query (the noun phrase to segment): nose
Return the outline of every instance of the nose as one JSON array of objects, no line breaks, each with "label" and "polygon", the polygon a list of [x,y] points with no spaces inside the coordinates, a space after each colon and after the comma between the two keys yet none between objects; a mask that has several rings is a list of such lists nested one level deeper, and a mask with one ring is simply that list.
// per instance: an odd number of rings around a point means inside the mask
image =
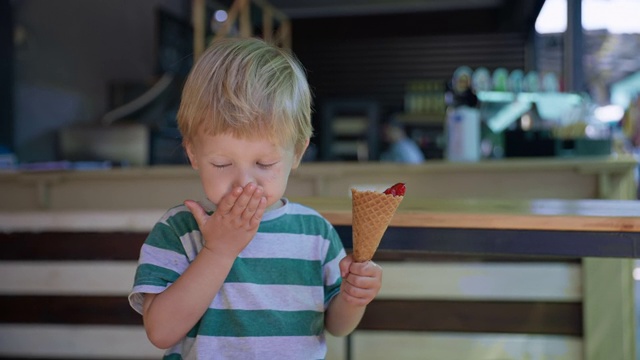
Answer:
[{"label": "nose", "polygon": [[249,183],[251,182],[256,183],[256,179],[252,173],[249,169],[238,169],[234,177],[233,187],[234,186],[235,187],[239,187],[237,186],[243,187]]}]

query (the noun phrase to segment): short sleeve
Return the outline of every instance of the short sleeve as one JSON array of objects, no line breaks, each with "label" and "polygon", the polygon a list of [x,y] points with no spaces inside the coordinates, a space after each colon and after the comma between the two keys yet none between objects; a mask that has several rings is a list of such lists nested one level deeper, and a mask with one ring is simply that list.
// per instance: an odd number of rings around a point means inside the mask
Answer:
[{"label": "short sleeve", "polygon": [[327,308],[332,298],[339,293],[342,280],[340,272],[339,263],[346,255],[343,245],[339,236],[333,226],[329,225],[330,227],[327,238],[328,246],[323,264],[324,282],[324,292],[325,296],[324,301],[325,309]]},{"label": "short sleeve", "polygon": [[183,245],[184,237],[188,237],[189,233],[185,234],[181,236],[168,222],[162,221],[156,224],[148,236],[141,248],[138,264],[135,275],[132,291],[129,296],[129,302],[133,309],[142,315],[143,302],[145,293],[157,294],[162,292],[169,286],[176,281],[179,276],[186,270],[190,262]]}]

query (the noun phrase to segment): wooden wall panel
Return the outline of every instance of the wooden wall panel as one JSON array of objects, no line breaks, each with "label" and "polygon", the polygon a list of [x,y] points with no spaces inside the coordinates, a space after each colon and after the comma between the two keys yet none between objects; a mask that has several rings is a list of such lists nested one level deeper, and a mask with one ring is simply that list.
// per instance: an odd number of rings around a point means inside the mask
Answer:
[{"label": "wooden wall panel", "polygon": [[386,360],[390,359],[409,360],[467,359],[472,360],[521,360],[525,359],[538,360],[546,359],[563,360],[583,360],[582,341],[578,337],[535,335],[501,334],[430,333],[415,332],[361,331],[354,335],[352,341],[352,360]]},{"label": "wooden wall panel", "polygon": [[475,33],[462,35],[430,35],[407,37],[351,38],[346,33],[343,39],[326,39],[322,38],[294,43],[294,51],[308,71],[308,78],[314,93],[317,114],[321,114],[324,101],[335,99],[360,99],[373,100],[379,104],[383,113],[403,110],[405,87],[409,81],[428,79],[446,81],[450,79],[457,68],[464,65],[474,68],[482,66],[492,70],[502,66],[509,70],[525,68],[525,42],[520,34],[489,34]]},{"label": "wooden wall panel", "polygon": [[[483,347],[498,346],[515,341],[516,350],[521,352],[532,344],[546,344],[558,341],[571,347],[582,340],[582,299],[580,295],[580,262],[575,259],[542,259],[499,257],[401,253],[383,252],[377,254],[375,259],[386,269],[385,280],[388,285],[370,306],[358,329],[350,339],[329,337],[328,360],[348,360],[347,351],[351,348],[353,359],[375,358],[378,351],[365,345],[380,332],[384,335],[379,342],[392,352],[411,351],[416,357],[432,354],[456,355],[459,348],[443,349],[451,343],[441,336],[455,333],[460,346],[481,342]],[[0,259],[0,309],[11,309],[0,313],[0,359],[112,359],[123,358],[141,360],[157,358],[161,352],[149,343],[144,333],[141,316],[130,308],[127,298],[134,276],[139,249],[146,236],[144,231],[80,231],[0,232],[0,242],[3,246]],[[486,292],[488,278],[497,283],[517,284],[509,287],[496,286],[490,294]],[[417,335],[434,345],[434,350],[420,345],[420,341],[413,342]],[[555,277],[552,287],[535,278]],[[397,334],[402,334],[402,340],[397,344]],[[408,348],[398,345],[408,341]],[[457,290],[456,283],[463,287]]]}]

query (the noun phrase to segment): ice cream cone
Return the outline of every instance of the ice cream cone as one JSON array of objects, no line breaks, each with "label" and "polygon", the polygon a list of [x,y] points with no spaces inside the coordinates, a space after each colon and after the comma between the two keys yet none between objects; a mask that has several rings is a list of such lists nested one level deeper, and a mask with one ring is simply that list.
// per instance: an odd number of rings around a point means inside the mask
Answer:
[{"label": "ice cream cone", "polygon": [[364,262],[371,260],[391,220],[404,196],[397,196],[371,191],[359,191],[355,189],[351,189],[352,193],[352,217],[353,257],[356,262]]}]

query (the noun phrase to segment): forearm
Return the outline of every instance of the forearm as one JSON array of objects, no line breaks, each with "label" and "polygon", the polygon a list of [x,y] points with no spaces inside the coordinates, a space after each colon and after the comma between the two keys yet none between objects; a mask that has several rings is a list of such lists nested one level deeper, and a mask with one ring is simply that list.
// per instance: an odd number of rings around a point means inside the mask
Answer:
[{"label": "forearm", "polygon": [[145,300],[144,313],[144,324],[148,337],[155,346],[162,348],[167,348],[173,345],[186,335],[191,328],[199,321],[220,289],[233,264],[234,258],[218,256],[207,249],[203,249],[180,277],[174,283],[161,293],[150,297],[149,301]]},{"label": "forearm", "polygon": [[333,298],[325,314],[325,327],[328,332],[335,336],[345,336],[352,332],[358,325],[366,309],[366,305],[356,305],[348,303],[344,298],[343,293],[341,292]]}]

